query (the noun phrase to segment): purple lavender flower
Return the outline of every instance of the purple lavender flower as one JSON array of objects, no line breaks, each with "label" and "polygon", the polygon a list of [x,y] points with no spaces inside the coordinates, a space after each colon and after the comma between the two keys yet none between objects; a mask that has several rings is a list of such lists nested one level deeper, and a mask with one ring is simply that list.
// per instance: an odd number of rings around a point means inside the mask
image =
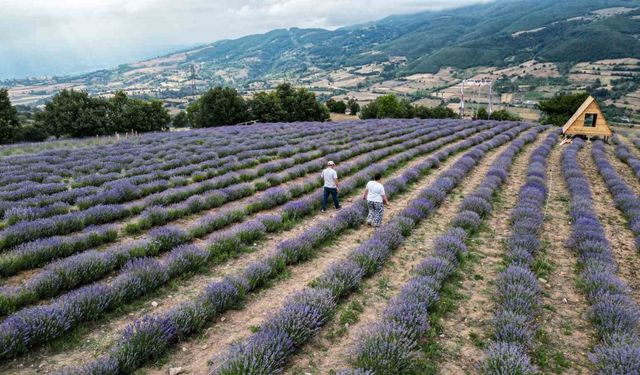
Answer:
[{"label": "purple lavender flower", "polygon": [[516,374],[525,375],[532,375],[538,372],[537,368],[531,364],[531,360],[521,346],[509,343],[498,343],[491,345],[487,352],[487,358],[483,361],[481,369],[482,373],[486,375]]}]

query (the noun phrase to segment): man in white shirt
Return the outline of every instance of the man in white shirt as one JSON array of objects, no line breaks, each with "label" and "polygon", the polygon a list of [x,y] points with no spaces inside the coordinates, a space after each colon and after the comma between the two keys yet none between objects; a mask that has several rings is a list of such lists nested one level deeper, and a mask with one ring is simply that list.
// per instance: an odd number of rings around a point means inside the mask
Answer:
[{"label": "man in white shirt", "polygon": [[338,196],[339,186],[338,181],[338,177],[337,173],[334,168],[335,164],[332,160],[327,163],[327,168],[322,171],[321,176],[324,180],[324,193],[322,203],[322,211],[325,212],[327,207],[328,198],[331,194],[334,205],[336,209],[340,209],[340,206]]}]

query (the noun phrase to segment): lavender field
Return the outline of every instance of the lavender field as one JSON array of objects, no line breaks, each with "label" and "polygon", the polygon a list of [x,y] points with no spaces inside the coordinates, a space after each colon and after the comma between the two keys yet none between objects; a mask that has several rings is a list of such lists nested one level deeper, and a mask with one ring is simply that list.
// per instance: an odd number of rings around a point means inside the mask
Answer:
[{"label": "lavender field", "polygon": [[[0,374],[340,374],[345,375],[440,374],[640,374],[640,137],[617,134],[610,144],[579,140],[560,146],[560,129],[530,123],[447,120],[377,120],[357,122],[261,124],[143,135],[115,140],[30,146],[0,159]],[[366,226],[367,206],[361,191],[378,172],[391,203],[379,228]],[[342,209],[321,212],[322,170],[330,159],[337,163]]]}]

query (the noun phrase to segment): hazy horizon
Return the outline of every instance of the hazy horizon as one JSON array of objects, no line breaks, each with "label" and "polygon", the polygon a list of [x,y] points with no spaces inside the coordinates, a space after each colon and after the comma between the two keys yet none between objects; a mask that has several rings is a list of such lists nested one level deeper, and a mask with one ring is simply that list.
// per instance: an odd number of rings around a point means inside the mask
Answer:
[{"label": "hazy horizon", "polygon": [[177,3],[166,0],[87,0],[83,1],[61,0],[54,2],[43,0],[0,0],[0,57],[0,79],[19,79],[32,76],[68,75],[106,68],[150,58],[192,46],[264,32],[277,28],[314,27],[329,29],[376,20],[392,15],[450,8],[490,1],[486,0],[401,0],[394,2],[372,0],[363,2],[332,0],[320,2],[312,0],[261,0],[221,1],[187,0]]}]

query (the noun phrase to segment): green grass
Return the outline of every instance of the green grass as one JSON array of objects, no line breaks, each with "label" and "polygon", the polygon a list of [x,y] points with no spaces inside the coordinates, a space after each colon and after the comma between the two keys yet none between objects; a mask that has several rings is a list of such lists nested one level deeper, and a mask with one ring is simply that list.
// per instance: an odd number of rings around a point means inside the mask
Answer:
[{"label": "green grass", "polygon": [[337,312],[337,327],[330,327],[325,337],[333,344],[338,339],[345,336],[348,332],[349,327],[359,321],[360,316],[364,310],[364,305],[356,299],[346,304],[340,306]]}]

